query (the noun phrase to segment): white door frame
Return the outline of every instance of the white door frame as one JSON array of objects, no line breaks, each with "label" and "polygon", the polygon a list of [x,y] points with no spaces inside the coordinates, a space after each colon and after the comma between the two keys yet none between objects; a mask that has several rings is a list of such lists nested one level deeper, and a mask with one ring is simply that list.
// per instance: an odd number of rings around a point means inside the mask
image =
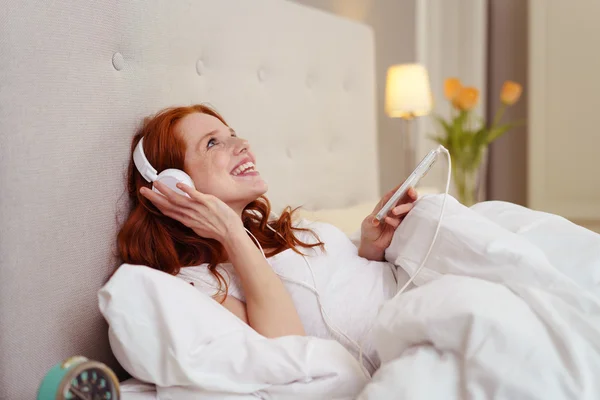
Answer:
[{"label": "white door frame", "polygon": [[[586,158],[579,159],[575,156],[556,155],[557,142],[563,137],[569,137],[569,132],[557,131],[556,122],[564,123],[565,115],[554,114],[549,110],[554,110],[562,104],[573,102],[573,98],[568,96],[559,96],[556,87],[572,81],[569,85],[581,87],[590,81],[591,93],[584,93],[577,101],[585,105],[580,115],[573,115],[573,132],[568,140],[577,141],[578,137],[583,138],[583,132],[597,135],[597,127],[594,109],[599,104],[594,90],[598,87],[595,72],[570,65],[594,65],[599,58],[593,46],[594,40],[593,36],[583,38],[582,43],[576,43],[572,49],[565,49],[565,43],[559,42],[572,40],[573,30],[580,29],[574,25],[576,17],[570,16],[563,26],[561,10],[556,4],[543,0],[530,0],[529,5],[529,81],[528,104],[529,109],[528,124],[528,207],[560,215],[580,224],[600,231],[600,213],[599,192],[600,178],[585,166],[595,163]],[[557,168],[548,168],[551,164],[568,165],[571,170],[581,169],[586,174],[568,173],[556,174]],[[586,2],[581,3],[579,12],[595,14],[599,8],[597,3]],[[565,59],[568,65],[561,73],[557,72],[558,66],[554,63],[557,58]],[[594,147],[600,141],[586,138],[581,145]],[[589,33],[583,29],[579,32],[582,36]],[[593,169],[600,174],[600,167]],[[572,36],[561,35],[564,32]],[[575,77],[578,70],[581,74]],[[568,190],[563,188],[570,186]]]}]

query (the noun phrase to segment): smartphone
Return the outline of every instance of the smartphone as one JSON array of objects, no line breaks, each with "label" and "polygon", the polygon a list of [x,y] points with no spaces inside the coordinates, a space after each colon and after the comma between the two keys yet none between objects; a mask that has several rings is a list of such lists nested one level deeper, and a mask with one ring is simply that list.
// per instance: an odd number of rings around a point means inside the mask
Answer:
[{"label": "smartphone", "polygon": [[388,213],[397,203],[401,199],[405,196],[410,187],[415,187],[418,183],[428,172],[436,161],[439,155],[442,151],[441,146],[436,149],[432,150],[425,156],[414,170],[377,214],[376,219],[381,222],[386,217]]}]

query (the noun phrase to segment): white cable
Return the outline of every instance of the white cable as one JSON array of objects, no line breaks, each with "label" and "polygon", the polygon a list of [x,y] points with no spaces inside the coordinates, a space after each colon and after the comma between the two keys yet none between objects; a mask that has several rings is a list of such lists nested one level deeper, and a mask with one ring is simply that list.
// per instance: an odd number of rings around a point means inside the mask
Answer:
[{"label": "white cable", "polygon": [[246,228],[244,228],[249,235],[250,235],[257,245],[261,253],[266,260],[266,257],[261,245],[254,235]]},{"label": "white cable", "polygon": [[[447,149],[440,145],[440,147],[446,156],[448,162],[447,171],[447,178],[443,201],[440,211],[440,215],[432,241],[426,254],[423,260],[420,265],[412,276],[396,294],[392,299],[394,299],[405,291],[405,290],[413,281],[420,272],[426,263],[436,242],[438,236],[442,221],[445,209],[446,202],[449,192],[449,188],[451,180],[451,158],[449,153]],[[361,345],[359,355],[359,362],[363,363],[362,362],[363,352]],[[373,324],[366,334],[368,335],[373,327]]]}]

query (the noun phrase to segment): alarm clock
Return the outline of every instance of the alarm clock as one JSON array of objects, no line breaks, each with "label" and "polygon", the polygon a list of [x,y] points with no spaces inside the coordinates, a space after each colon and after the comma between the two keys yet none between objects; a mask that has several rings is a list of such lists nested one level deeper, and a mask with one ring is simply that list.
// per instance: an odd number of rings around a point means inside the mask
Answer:
[{"label": "alarm clock", "polygon": [[112,370],[104,364],[96,361],[90,360],[83,356],[74,356],[68,358],[51,368],[44,378],[40,385],[38,392],[37,400],[119,400],[120,396],[119,382],[116,376]]}]

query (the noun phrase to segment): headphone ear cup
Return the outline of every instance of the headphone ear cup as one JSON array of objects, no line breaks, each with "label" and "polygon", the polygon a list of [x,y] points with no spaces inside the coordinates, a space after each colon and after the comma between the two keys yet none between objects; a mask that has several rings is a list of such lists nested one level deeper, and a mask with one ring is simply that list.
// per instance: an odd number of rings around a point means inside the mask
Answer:
[{"label": "headphone ear cup", "polygon": [[[181,170],[177,169],[167,169],[158,174],[156,181],[160,181],[160,182],[168,187],[172,190],[178,193],[189,197],[187,194],[176,187],[177,183],[182,183],[187,185],[195,189],[194,183],[190,176]],[[156,189],[153,184],[153,191],[159,193],[161,192]]]}]

